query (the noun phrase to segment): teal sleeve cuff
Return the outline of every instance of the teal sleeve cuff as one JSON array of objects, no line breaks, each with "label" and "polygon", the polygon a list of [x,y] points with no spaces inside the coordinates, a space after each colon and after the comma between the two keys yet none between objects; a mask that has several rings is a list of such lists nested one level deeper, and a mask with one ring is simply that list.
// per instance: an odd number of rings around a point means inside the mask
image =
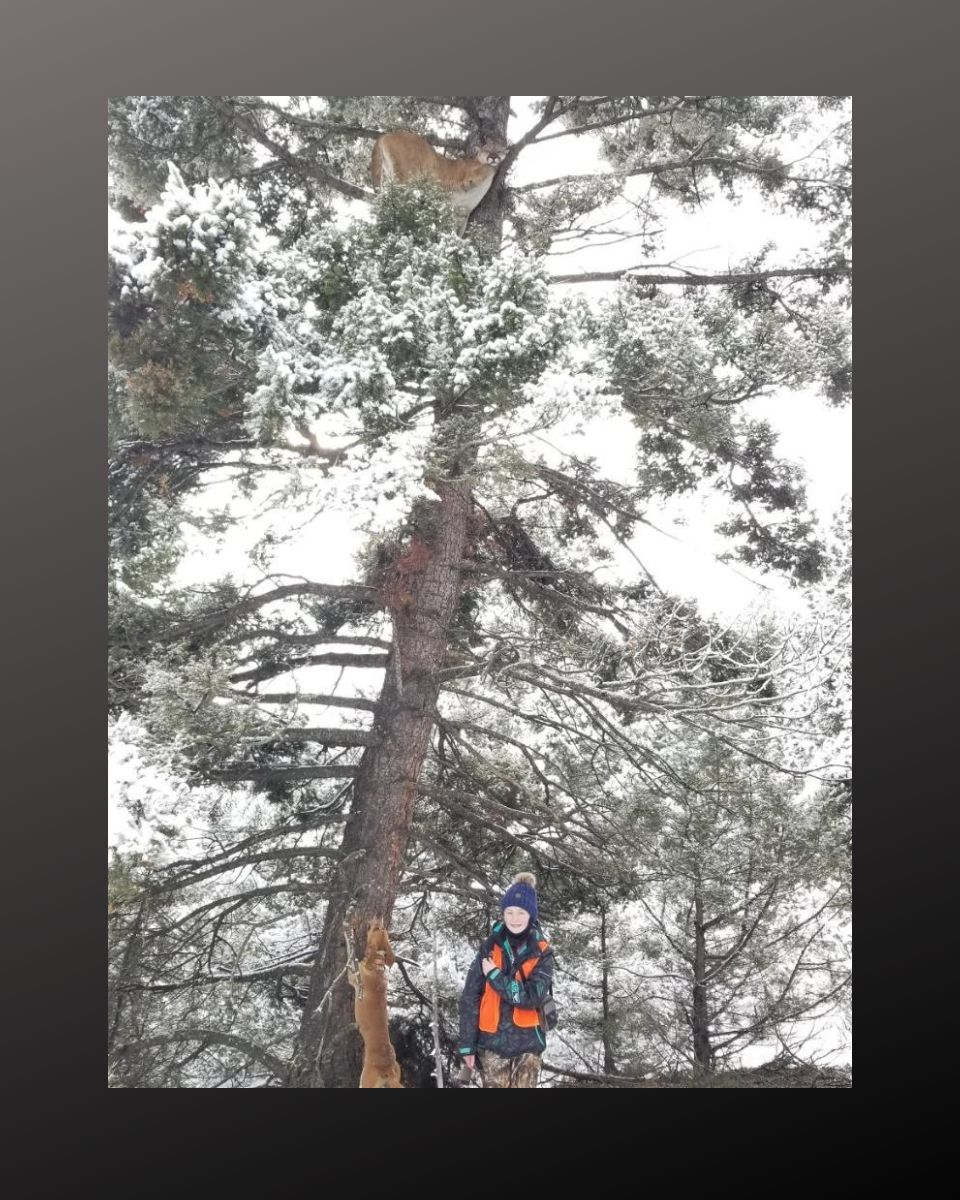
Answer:
[{"label": "teal sleeve cuff", "polygon": [[496,975],[500,974],[499,968],[495,967],[488,973],[486,978],[489,980],[493,979]]}]

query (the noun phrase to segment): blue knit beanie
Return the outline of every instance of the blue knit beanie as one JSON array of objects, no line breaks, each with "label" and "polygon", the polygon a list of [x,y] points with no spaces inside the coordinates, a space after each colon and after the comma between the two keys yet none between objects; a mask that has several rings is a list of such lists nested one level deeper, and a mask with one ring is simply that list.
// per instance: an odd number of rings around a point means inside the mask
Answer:
[{"label": "blue knit beanie", "polygon": [[524,872],[517,875],[505,892],[501,900],[501,910],[514,906],[522,908],[530,914],[530,921],[531,925],[536,922],[538,911],[536,888],[536,877],[531,873]]}]

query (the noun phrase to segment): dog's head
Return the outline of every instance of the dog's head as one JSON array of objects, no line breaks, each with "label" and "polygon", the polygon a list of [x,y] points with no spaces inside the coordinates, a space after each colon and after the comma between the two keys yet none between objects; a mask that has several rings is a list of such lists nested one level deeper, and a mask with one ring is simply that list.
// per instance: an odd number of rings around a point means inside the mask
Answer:
[{"label": "dog's head", "polygon": [[369,962],[375,961],[378,956],[388,968],[395,962],[395,958],[387,931],[383,926],[381,919],[375,918],[369,923],[366,945],[366,957]]}]

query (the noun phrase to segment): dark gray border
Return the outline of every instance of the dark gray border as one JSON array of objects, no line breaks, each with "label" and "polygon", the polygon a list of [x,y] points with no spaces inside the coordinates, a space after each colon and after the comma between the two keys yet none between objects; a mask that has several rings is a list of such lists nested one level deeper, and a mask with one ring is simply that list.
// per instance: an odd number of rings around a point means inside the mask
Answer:
[{"label": "dark gray border", "polygon": [[[461,93],[515,90],[853,94],[855,112],[857,445],[857,721],[861,798],[857,858],[858,1037],[892,982],[886,951],[895,954],[905,980],[920,983],[913,943],[923,921],[906,921],[903,900],[928,893],[907,854],[916,846],[939,845],[936,814],[918,811],[920,798],[947,796],[921,788],[915,776],[935,746],[953,745],[934,717],[948,710],[915,675],[922,663],[940,663],[952,643],[953,613],[938,614],[934,598],[954,596],[944,574],[955,555],[934,530],[945,505],[938,486],[953,464],[934,465],[934,451],[954,455],[945,424],[956,405],[955,371],[943,361],[957,340],[946,254],[957,194],[952,85],[956,19],[942,0],[839,0],[622,3],[518,0],[469,4],[426,0],[326,3],[248,0],[34,2],[5,15],[0,76],[10,85],[4,171],[9,264],[5,278],[17,362],[7,371],[3,440],[9,452],[5,588],[13,725],[6,757],[6,868],[23,875],[16,889],[15,945],[4,947],[11,983],[43,1032],[19,1040],[31,1057],[24,1078],[60,1095],[70,1079],[103,1088],[104,538],[104,110],[109,94]],[[900,1012],[883,1029],[919,1027]],[[55,1059],[41,1071],[33,1056],[54,1047]],[[879,941],[871,980],[869,941]],[[925,878],[949,877],[933,866]]]}]

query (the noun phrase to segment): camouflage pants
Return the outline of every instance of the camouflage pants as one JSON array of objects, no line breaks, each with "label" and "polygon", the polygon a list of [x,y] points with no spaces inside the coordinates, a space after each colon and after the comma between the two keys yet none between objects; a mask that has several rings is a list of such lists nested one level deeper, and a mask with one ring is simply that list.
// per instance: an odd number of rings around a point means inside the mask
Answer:
[{"label": "camouflage pants", "polygon": [[478,1050],[477,1055],[478,1064],[483,1078],[483,1087],[510,1088],[537,1088],[539,1074],[540,1056],[534,1053],[526,1053],[509,1058],[484,1050]]}]

